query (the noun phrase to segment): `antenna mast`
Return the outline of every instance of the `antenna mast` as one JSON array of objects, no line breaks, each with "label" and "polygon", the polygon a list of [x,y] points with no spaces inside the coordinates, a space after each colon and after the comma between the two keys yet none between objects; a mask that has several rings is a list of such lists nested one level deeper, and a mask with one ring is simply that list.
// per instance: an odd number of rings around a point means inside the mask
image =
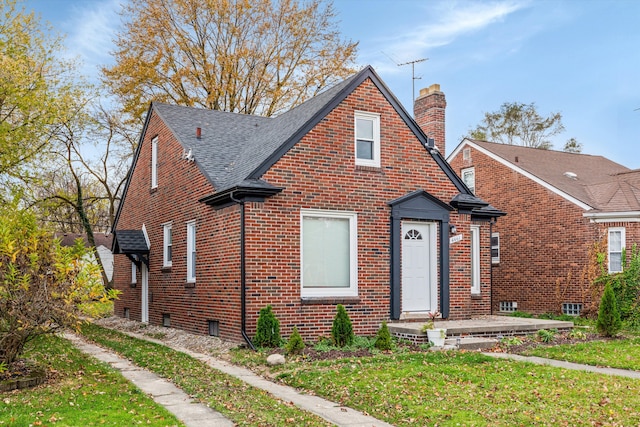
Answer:
[{"label": "antenna mast", "polygon": [[428,60],[428,58],[421,58],[423,59],[418,59],[399,64],[396,65],[401,66],[402,66],[411,64],[412,68],[412,101],[416,100],[415,99],[415,80],[420,79],[422,78],[420,77],[415,77],[415,64],[418,63]]}]

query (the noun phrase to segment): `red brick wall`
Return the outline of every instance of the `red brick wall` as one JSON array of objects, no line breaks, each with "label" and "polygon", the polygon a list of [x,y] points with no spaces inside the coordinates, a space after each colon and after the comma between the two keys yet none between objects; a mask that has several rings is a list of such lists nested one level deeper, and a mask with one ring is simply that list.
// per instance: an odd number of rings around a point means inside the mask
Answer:
[{"label": "red brick wall", "polygon": [[[390,202],[421,187],[446,203],[457,194],[457,190],[373,84],[367,80],[276,163],[262,178],[273,185],[283,187],[283,192],[260,203],[246,203],[246,236],[247,334],[254,336],[259,309],[271,303],[281,323],[283,337],[288,335],[296,324],[306,340],[329,335],[336,303],[342,301],[349,312],[357,334],[371,336],[390,313]],[[150,323],[161,324],[163,312],[171,314],[171,326],[207,334],[207,320],[219,320],[221,338],[240,340],[240,265],[239,206],[231,206],[218,211],[197,201],[201,197],[212,193],[213,189],[199,171],[197,165],[180,159],[182,149],[154,115],[150,121],[118,224],[118,229],[139,229],[145,223],[151,241],[150,270]],[[302,302],[300,295],[300,212],[302,208],[354,211],[358,216],[358,299],[326,300],[311,304]],[[451,246],[451,319],[490,313],[489,268],[482,269],[482,295],[476,299],[470,298],[469,218],[452,213],[451,221],[465,238]],[[381,168],[355,167],[353,118],[355,110],[381,113]],[[125,292],[116,304],[116,314],[122,316],[124,307],[131,308],[131,319],[140,320],[140,278],[137,288],[130,288],[130,263],[124,255],[117,255],[115,262],[115,285]],[[197,266],[195,287],[186,287],[186,221],[197,220]],[[162,223],[173,222],[173,268],[162,271]],[[156,134],[160,136],[158,189],[151,191],[149,183],[151,140]],[[484,223],[481,228],[483,266],[489,264],[489,227]]]},{"label": "red brick wall", "polygon": [[428,137],[434,139],[436,147],[439,149],[443,156],[445,155],[445,116],[446,102],[444,93],[440,91],[440,86],[436,84],[426,88],[421,89],[419,97],[414,101],[414,116],[416,121]]},{"label": "red brick wall", "polygon": [[507,216],[499,219],[493,231],[500,233],[500,264],[493,267],[493,311],[498,312],[500,301],[514,301],[518,303],[518,310],[533,313],[560,313],[562,302],[587,304],[590,298],[589,283],[584,274],[585,268],[588,264],[588,251],[593,243],[606,237],[606,228],[616,226],[626,226],[627,247],[640,239],[639,223],[609,224],[593,224],[583,216],[584,210],[532,180],[497,162],[481,152],[471,148],[471,161],[463,161],[463,149],[450,162],[455,171],[460,175],[462,168],[475,167],[476,194],[500,210],[507,212]]}]

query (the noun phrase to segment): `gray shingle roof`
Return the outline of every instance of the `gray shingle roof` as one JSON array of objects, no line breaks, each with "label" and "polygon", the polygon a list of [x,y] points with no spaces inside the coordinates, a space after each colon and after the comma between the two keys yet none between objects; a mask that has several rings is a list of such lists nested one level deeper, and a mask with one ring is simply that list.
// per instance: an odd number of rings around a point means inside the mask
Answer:
[{"label": "gray shingle roof", "polygon": [[[334,86],[302,104],[274,118],[257,116],[157,103],[153,103],[152,107],[162,119],[173,133],[185,150],[191,150],[198,166],[218,192],[240,185],[248,179],[258,179],[262,173],[253,173],[261,167],[266,167],[285,152],[289,142],[302,136],[305,127],[321,114],[325,115],[324,109],[365,69],[359,73]],[[201,139],[196,138],[196,130],[201,127]]]},{"label": "gray shingle roof", "polygon": [[149,248],[147,244],[146,239],[142,230],[118,230],[115,232],[114,245],[114,253],[119,254],[137,254],[141,253],[144,254],[149,253]]},{"label": "gray shingle roof", "polygon": [[640,171],[633,171],[626,167],[601,156],[573,153],[551,150],[546,150],[475,140],[469,141],[544,181],[552,186],[590,206],[595,209],[605,211],[618,211],[637,210],[639,205],[640,187]]}]

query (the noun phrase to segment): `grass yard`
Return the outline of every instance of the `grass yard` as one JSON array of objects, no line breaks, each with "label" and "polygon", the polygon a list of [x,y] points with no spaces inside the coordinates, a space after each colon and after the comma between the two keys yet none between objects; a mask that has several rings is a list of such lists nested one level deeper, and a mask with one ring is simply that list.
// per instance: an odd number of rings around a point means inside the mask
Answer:
[{"label": "grass yard", "polygon": [[409,353],[327,361],[290,363],[277,371],[279,380],[292,386],[307,390],[347,406],[364,411],[375,417],[399,426],[431,425],[446,426],[564,426],[587,425],[614,426],[640,425],[640,381],[503,360],[496,360],[477,353],[452,351],[442,352]]},{"label": "grass yard", "polygon": [[139,425],[165,427],[163,426],[184,426],[174,416],[132,385],[112,368],[80,352],[65,339],[54,336],[44,336],[30,342],[25,356],[53,369],[52,376],[47,383],[36,388],[0,393],[0,426],[126,426]]},{"label": "grass yard", "polygon": [[635,337],[631,338],[586,342],[572,345],[544,346],[537,347],[526,351],[526,355],[536,356],[591,365],[633,370],[640,371],[640,337]]},{"label": "grass yard", "polygon": [[214,369],[190,356],[161,345],[134,338],[119,332],[90,324],[83,326],[82,332],[85,337],[117,352],[138,365],[169,379],[187,393],[203,401],[239,425],[256,426],[282,426],[286,425],[305,426],[330,426],[331,424],[316,416],[301,410],[289,403],[274,398],[266,392],[252,387],[240,380]]}]

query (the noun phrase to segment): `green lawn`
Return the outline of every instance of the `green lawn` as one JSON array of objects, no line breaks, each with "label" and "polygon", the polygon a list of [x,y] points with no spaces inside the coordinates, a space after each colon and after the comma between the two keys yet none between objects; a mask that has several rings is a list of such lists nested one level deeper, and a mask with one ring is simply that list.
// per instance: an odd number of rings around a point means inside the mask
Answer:
[{"label": "green lawn", "polygon": [[255,388],[236,378],[221,372],[190,356],[161,345],[134,338],[122,333],[87,323],[82,329],[83,335],[99,344],[116,351],[136,364],[170,380],[187,393],[209,404],[209,406],[220,412],[239,425],[256,426],[330,426],[331,424],[320,418],[297,408],[290,403],[275,398],[266,392]]},{"label": "green lawn", "polygon": [[303,362],[288,364],[279,371],[278,379],[284,383],[310,391],[334,401],[366,412],[373,416],[399,426],[429,425],[450,426],[514,426],[637,425],[640,421],[640,381],[490,358],[477,353],[452,351],[380,355],[372,357],[318,362]]},{"label": "green lawn", "polygon": [[126,426],[139,425],[165,427],[163,426],[184,426],[174,416],[135,387],[109,366],[81,353],[66,340],[55,336],[44,336],[30,343],[25,356],[51,368],[52,377],[47,383],[35,388],[9,392],[0,393],[0,426]]},{"label": "green lawn", "polygon": [[526,352],[526,355],[538,356],[548,358],[592,365],[634,370],[640,371],[640,337],[634,337],[632,338],[585,342],[572,345],[544,346],[537,347]]}]

